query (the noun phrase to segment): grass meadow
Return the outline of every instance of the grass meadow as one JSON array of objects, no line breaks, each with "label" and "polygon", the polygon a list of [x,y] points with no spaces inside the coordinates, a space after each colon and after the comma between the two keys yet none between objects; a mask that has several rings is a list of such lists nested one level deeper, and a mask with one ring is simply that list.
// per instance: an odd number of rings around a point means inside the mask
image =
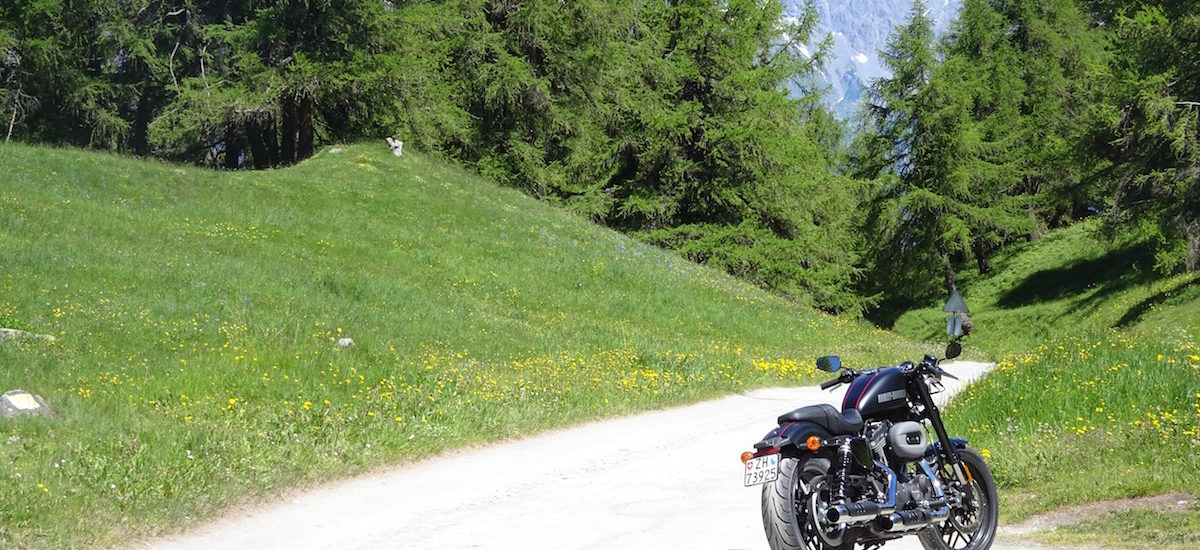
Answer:
[{"label": "grass meadow", "polygon": [[[258,172],[217,172],[80,151],[9,145],[0,148],[0,326],[52,334],[57,340],[0,341],[0,389],[21,388],[45,396],[55,411],[51,417],[0,420],[0,548],[85,548],[116,545],[187,527],[232,507],[270,500],[283,492],[472,444],[501,440],[593,419],[683,403],[760,386],[807,384],[817,380],[811,358],[836,352],[858,367],[920,357],[921,347],[852,319],[826,316],[605,229],[413,151],[395,159],[381,143],[327,149],[295,168]],[[339,338],[353,338],[353,348],[336,347]]]},{"label": "grass meadow", "polygon": [[[1060,230],[1000,255],[988,277],[964,272],[962,288],[977,330],[965,343],[998,360],[998,368],[956,400],[945,415],[952,431],[964,434],[976,447],[986,448],[1001,490],[1003,515],[1013,520],[1067,504],[1180,490],[1199,495],[1195,480],[1200,479],[1200,305],[1200,288],[1193,273],[1164,277],[1155,272],[1153,246],[1136,235],[1112,238],[1104,234],[1098,219]],[[918,339],[931,338],[945,327],[944,312],[931,308],[908,313],[896,322],[896,331]]]},{"label": "grass meadow", "polygon": [[1128,550],[1192,550],[1200,546],[1200,510],[1193,505],[1190,509],[1165,513],[1147,513],[1143,510],[1132,510],[1105,515],[1104,517],[1088,519],[1078,524],[1063,526],[1037,536],[1038,541],[1052,545],[1069,545],[1087,548],[1120,548]]}]

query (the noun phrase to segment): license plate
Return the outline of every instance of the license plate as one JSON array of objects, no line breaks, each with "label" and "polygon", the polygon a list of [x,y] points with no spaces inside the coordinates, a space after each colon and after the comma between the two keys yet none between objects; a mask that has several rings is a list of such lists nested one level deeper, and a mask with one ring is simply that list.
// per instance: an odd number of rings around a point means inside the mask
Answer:
[{"label": "license plate", "polygon": [[759,457],[753,458],[746,462],[746,466],[744,482],[744,486],[750,486],[773,482],[777,479],[779,466],[779,454],[771,454]]}]

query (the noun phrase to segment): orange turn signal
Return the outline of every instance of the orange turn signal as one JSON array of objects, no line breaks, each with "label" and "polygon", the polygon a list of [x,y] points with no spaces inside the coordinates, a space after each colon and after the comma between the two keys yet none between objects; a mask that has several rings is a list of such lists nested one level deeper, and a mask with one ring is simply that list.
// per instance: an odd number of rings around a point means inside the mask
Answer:
[{"label": "orange turn signal", "polygon": [[754,456],[752,452],[746,451],[741,454],[741,462],[744,464],[748,462]]},{"label": "orange turn signal", "polygon": [[814,435],[807,438],[806,443],[806,447],[811,451],[817,451],[821,445],[821,441],[819,437]]}]

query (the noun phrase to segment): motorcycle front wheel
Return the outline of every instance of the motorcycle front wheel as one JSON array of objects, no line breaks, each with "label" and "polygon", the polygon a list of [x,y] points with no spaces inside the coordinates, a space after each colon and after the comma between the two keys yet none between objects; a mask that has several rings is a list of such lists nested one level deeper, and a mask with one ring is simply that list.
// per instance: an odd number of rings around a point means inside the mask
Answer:
[{"label": "motorcycle front wheel", "polygon": [[815,481],[825,476],[829,460],[812,458],[807,460],[784,458],[780,461],[779,475],[775,482],[764,485],[762,495],[762,514],[765,532],[771,550],[849,550],[853,548],[853,543],[831,546],[824,542],[810,518],[810,512],[813,496],[811,492]]},{"label": "motorcycle front wheel", "polygon": [[[994,478],[982,456],[972,449],[966,448],[958,450],[959,457],[970,472],[970,504],[953,508],[947,520],[924,529],[918,534],[923,547],[928,550],[985,550],[991,547],[997,532],[998,522],[998,496]],[[937,469],[944,487],[957,482],[952,471],[943,466]]]}]

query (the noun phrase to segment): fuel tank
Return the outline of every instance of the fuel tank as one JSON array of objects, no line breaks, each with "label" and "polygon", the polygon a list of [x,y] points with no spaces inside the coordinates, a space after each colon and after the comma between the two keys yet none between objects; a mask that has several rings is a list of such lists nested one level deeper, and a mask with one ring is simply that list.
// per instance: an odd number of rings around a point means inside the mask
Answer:
[{"label": "fuel tank", "polygon": [[899,367],[881,368],[873,374],[860,376],[852,382],[846,392],[842,405],[842,410],[857,409],[864,418],[899,418],[904,416],[908,409],[905,377]]}]

